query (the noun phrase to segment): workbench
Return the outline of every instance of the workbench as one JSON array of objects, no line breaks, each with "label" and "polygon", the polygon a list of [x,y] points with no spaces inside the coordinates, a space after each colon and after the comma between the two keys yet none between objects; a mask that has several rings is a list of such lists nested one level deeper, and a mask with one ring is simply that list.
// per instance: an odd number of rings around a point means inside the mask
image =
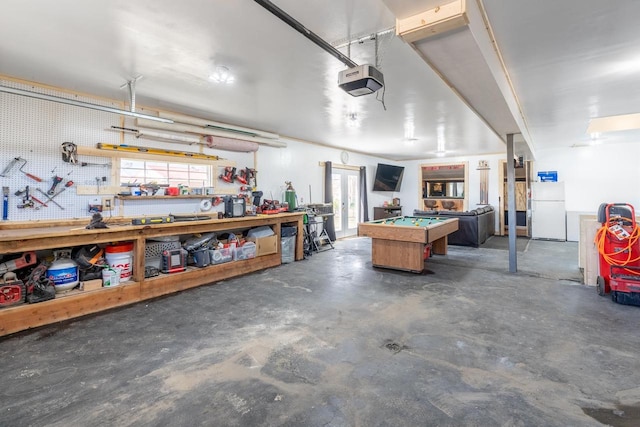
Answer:
[{"label": "workbench", "polygon": [[[102,288],[90,291],[74,291],[67,294],[58,294],[53,300],[32,304],[26,304],[0,309],[0,336],[56,322],[74,318],[130,304],[275,266],[281,265],[280,237],[282,225],[297,226],[295,260],[303,260],[303,211],[271,215],[179,222],[141,226],[110,224],[108,229],[86,229],[78,223],[65,222],[40,224],[35,221],[31,227],[22,228],[5,225],[0,226],[0,255],[19,254],[28,251],[36,251],[94,244],[104,244],[126,241],[133,242],[134,246],[132,280],[115,287]],[[212,232],[218,233],[250,229],[258,226],[270,226],[277,237],[277,253],[200,268],[189,266],[185,272],[165,274],[149,278],[144,277],[146,239],[153,237],[184,235]],[[89,223],[89,218],[81,221],[85,225]]]}]

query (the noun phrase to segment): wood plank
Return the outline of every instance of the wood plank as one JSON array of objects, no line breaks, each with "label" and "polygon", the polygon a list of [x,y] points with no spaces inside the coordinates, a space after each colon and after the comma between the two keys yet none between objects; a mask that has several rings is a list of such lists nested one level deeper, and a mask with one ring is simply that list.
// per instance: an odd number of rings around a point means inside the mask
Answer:
[{"label": "wood plank", "polygon": [[24,252],[28,250],[47,249],[96,243],[105,243],[113,241],[124,241],[131,240],[139,236],[161,236],[251,228],[264,225],[287,222],[301,223],[304,212],[295,212],[261,216],[217,219],[192,222],[180,222],[164,224],[158,224],[142,226],[109,224],[111,228],[87,230],[84,226],[90,222],[86,218],[80,226],[70,225],[63,221],[64,226],[53,223],[44,227],[40,226],[28,228],[4,229],[0,236],[0,254]]},{"label": "wood plank", "polygon": [[358,235],[368,237],[375,239],[394,240],[406,242],[422,243],[426,243],[428,233],[426,227],[420,227],[398,226],[387,224],[361,223],[358,226]]},{"label": "wood plank", "polygon": [[424,243],[407,242],[392,240],[372,239],[372,264],[377,267],[391,268],[415,272],[421,272],[424,267]]},{"label": "wood plank", "polygon": [[581,233],[581,241],[579,242],[580,254],[583,258],[583,283],[590,286],[595,286],[597,278],[599,274],[599,254],[598,249],[594,241],[597,231],[603,225],[599,223],[594,215],[586,215],[581,217],[580,221]]},{"label": "wood plank", "polygon": [[225,279],[276,266],[281,264],[281,256],[279,253],[254,258],[249,260],[235,261],[201,268],[191,267],[188,272],[163,275],[145,280],[141,285],[141,300],[160,296],[220,281]]},{"label": "wood plank", "polygon": [[115,287],[83,292],[35,304],[25,304],[0,310],[0,336],[52,323],[70,319],[133,303],[139,301],[140,293],[140,284],[134,282]]}]

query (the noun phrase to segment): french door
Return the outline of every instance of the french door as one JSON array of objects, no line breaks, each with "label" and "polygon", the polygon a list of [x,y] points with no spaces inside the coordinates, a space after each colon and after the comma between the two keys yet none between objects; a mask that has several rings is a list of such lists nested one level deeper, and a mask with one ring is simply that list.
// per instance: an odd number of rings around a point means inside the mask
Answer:
[{"label": "french door", "polygon": [[333,207],[336,238],[342,238],[357,235],[357,226],[360,217],[359,186],[359,171],[355,170],[342,169],[334,168],[332,172]]}]

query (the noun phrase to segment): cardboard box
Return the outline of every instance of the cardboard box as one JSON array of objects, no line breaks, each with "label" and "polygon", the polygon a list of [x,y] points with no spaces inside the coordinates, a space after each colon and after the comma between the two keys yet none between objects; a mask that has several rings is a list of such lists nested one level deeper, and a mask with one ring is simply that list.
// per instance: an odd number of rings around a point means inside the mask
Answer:
[{"label": "cardboard box", "polygon": [[278,253],[278,240],[276,234],[271,236],[263,237],[249,237],[245,240],[254,242],[256,245],[256,256],[260,256]]}]

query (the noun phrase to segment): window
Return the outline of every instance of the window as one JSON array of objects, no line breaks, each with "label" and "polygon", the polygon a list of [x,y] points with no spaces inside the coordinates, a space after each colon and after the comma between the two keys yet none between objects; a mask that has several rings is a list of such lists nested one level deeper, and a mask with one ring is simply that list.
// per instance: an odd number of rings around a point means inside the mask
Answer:
[{"label": "window", "polygon": [[182,162],[167,162],[152,160],[121,159],[120,164],[120,183],[124,185],[134,183],[142,184],[147,183],[167,184],[173,186],[183,185],[196,188],[210,186],[212,182],[212,166],[204,164],[197,164]]}]

